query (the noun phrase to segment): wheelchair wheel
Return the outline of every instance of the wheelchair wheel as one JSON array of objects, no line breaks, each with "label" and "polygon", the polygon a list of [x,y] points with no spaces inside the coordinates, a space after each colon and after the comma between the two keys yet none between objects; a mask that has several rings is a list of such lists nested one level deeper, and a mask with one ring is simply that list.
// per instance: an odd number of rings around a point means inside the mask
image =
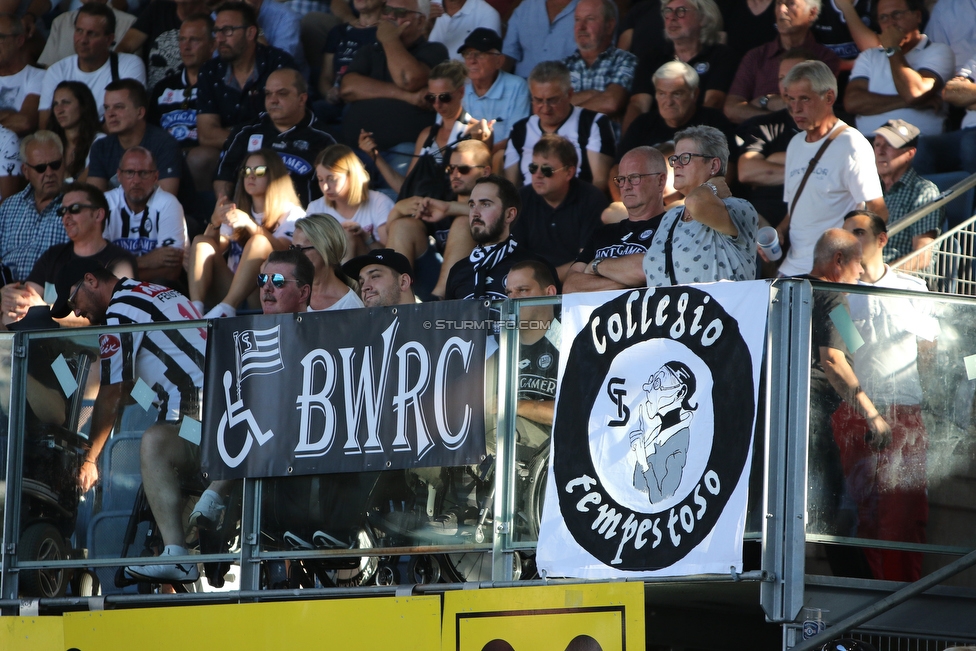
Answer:
[{"label": "wheelchair wheel", "polygon": [[440,582],[442,575],[441,563],[436,555],[422,554],[421,555],[411,556],[408,562],[407,569],[408,580],[410,583],[425,584],[431,584]]},{"label": "wheelchair wheel", "polygon": [[96,574],[91,570],[79,570],[72,578],[70,582],[71,589],[74,596],[85,597],[98,596],[100,593],[100,583]]},{"label": "wheelchair wheel", "polygon": [[[488,552],[460,552],[462,553],[447,554],[443,555],[445,573],[449,581],[456,582],[479,582],[491,580],[492,566],[492,555]],[[519,553],[513,553],[513,580],[520,580],[522,573],[522,560]]]},{"label": "wheelchair wheel", "polygon": [[[375,556],[362,556],[358,565],[352,569],[332,569],[325,571],[325,576],[335,587],[359,587],[369,584],[371,579],[375,576],[381,560]],[[372,534],[366,527],[359,530],[354,543],[351,549],[371,549],[375,547],[375,543]]]},{"label": "wheelchair wheel", "polygon": [[528,478],[529,484],[526,488],[523,508],[525,514],[528,540],[538,540],[539,532],[548,476],[550,446],[546,446],[532,459]]},{"label": "wheelchair wheel", "polygon": [[[67,560],[68,554],[64,539],[57,527],[47,523],[37,523],[28,527],[21,536],[18,558],[21,562],[42,562]],[[19,590],[21,595],[26,596],[46,598],[55,598],[64,596],[70,579],[70,570],[62,568],[46,568],[20,572]]]}]

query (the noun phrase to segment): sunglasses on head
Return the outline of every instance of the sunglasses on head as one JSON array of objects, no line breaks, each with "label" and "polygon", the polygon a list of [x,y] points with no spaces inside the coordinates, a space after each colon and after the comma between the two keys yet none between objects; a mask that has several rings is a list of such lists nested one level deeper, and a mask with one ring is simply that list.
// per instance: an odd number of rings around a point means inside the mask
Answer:
[{"label": "sunglasses on head", "polygon": [[68,206],[62,206],[57,209],[56,213],[59,217],[63,217],[67,214],[76,215],[86,209],[95,209],[96,206],[89,204],[75,203]]},{"label": "sunglasses on head", "polygon": [[248,166],[243,168],[241,171],[241,176],[248,176],[253,175],[258,178],[263,177],[267,174],[268,168],[266,165],[259,165],[261,166],[252,167]]},{"label": "sunglasses on head", "polygon": [[35,165],[25,164],[26,165],[38,173],[41,174],[45,173],[49,166],[53,171],[57,171],[61,168],[63,160],[58,158],[58,160],[39,164]]},{"label": "sunglasses on head", "polygon": [[296,280],[290,279],[286,279],[282,273],[269,274],[262,273],[257,275],[257,287],[262,288],[270,281],[275,288],[281,289],[287,282],[297,282]]},{"label": "sunglasses on head", "polygon": [[470,173],[473,169],[480,169],[486,167],[483,165],[476,165],[472,166],[466,165],[457,165],[451,164],[445,167],[445,171],[449,176],[456,170],[462,175],[466,175]]},{"label": "sunglasses on head", "polygon": [[541,171],[542,175],[547,178],[551,178],[556,171],[564,169],[570,166],[563,166],[558,168],[554,168],[548,164],[538,165],[534,163],[530,163],[528,166],[529,173],[534,175],[537,171]]},{"label": "sunglasses on head", "polygon": [[452,101],[453,97],[452,93],[443,93],[437,94],[429,93],[424,96],[425,101],[429,104],[433,105],[437,99],[442,103],[448,103]]}]

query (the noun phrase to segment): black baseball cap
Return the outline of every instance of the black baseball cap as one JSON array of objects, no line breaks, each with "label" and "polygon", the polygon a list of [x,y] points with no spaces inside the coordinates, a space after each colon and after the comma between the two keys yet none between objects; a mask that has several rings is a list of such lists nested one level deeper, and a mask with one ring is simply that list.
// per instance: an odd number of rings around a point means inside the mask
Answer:
[{"label": "black baseball cap", "polygon": [[492,29],[481,27],[474,30],[469,34],[462,45],[457,51],[460,55],[465,49],[472,48],[484,52],[495,50],[501,51],[503,44],[501,36]]},{"label": "black baseball cap", "polygon": [[389,267],[399,274],[408,274],[413,281],[413,273],[409,262],[405,256],[393,249],[373,249],[367,254],[351,259],[342,266],[342,271],[352,278],[356,279],[363,268],[367,266],[377,264]]},{"label": "black baseball cap", "polygon": [[51,315],[55,318],[63,318],[69,315],[70,311],[67,304],[72,288],[88,273],[98,270],[104,270],[105,266],[93,258],[78,257],[73,260],[63,267],[57,276],[55,286],[57,293],[57,299],[51,309]]}]

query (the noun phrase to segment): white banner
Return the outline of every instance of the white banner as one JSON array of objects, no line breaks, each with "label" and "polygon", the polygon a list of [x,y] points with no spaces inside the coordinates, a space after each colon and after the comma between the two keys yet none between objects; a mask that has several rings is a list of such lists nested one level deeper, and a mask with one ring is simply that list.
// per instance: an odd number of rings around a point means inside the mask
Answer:
[{"label": "white banner", "polygon": [[563,333],[550,467],[537,554],[538,566],[550,576],[593,578],[670,576],[741,571],[749,473],[769,297],[769,283],[754,281],[567,295],[563,298]]}]

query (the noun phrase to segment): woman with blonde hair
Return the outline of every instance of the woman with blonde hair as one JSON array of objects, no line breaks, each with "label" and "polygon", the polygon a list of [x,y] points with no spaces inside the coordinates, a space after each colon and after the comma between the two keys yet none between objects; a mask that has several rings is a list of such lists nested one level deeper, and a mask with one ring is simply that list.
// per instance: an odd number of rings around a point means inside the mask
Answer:
[{"label": "woman with blonde hair", "polygon": [[251,307],[258,307],[256,279],[262,265],[272,250],[283,250],[291,243],[296,221],[304,216],[288,170],[274,150],[262,149],[248,155],[241,169],[233,201],[221,198],[204,233],[193,240],[189,256],[188,273],[190,298],[202,313],[206,307],[213,307],[204,315],[208,318],[236,315],[236,307],[246,300]]},{"label": "woman with blonde hair", "polygon": [[315,161],[316,176],[323,194],[322,198],[312,201],[307,208],[307,214],[319,213],[331,215],[337,219],[345,231],[347,239],[347,251],[343,261],[368,253],[371,248],[383,248],[386,244],[386,219],[394,205],[391,199],[382,193],[369,189],[370,177],[358,156],[347,145],[335,144],[321,151]]},{"label": "woman with blonde hair", "polygon": [[[480,140],[491,146],[494,120],[475,120],[462,108],[467,72],[463,63],[456,60],[449,60],[436,65],[431,71],[428,78],[428,92],[424,99],[440,117],[440,122],[421,131],[416,142],[414,156],[407,171],[408,177],[421,156],[431,154],[438,165],[445,163],[444,150],[446,146],[463,138]],[[358,147],[373,159],[382,176],[393,190],[399,193],[405,179],[378,154],[378,149],[369,132],[361,131]]]},{"label": "woman with blonde hair", "polygon": [[341,263],[346,253],[347,237],[343,228],[335,218],[330,215],[318,213],[306,216],[295,223],[293,242],[290,248],[302,250],[312,263],[315,271],[310,300],[309,311],[340,310],[365,307],[358,294],[358,284],[343,273],[341,269]]}]

